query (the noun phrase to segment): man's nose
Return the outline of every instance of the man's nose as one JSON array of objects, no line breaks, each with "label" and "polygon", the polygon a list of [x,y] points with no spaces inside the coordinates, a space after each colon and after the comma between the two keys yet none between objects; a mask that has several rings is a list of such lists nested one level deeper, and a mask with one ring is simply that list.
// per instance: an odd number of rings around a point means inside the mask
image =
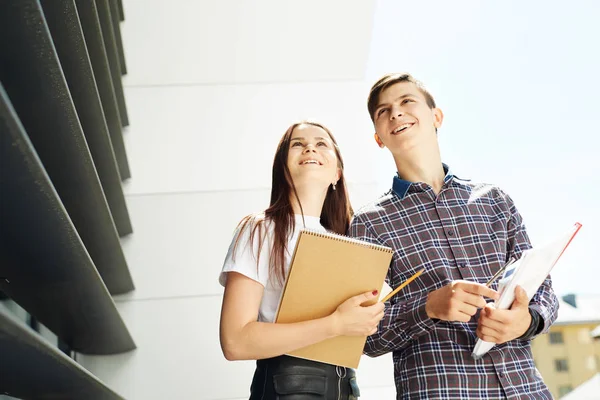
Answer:
[{"label": "man's nose", "polygon": [[393,119],[400,118],[403,114],[402,108],[394,106],[390,111],[391,119]]}]

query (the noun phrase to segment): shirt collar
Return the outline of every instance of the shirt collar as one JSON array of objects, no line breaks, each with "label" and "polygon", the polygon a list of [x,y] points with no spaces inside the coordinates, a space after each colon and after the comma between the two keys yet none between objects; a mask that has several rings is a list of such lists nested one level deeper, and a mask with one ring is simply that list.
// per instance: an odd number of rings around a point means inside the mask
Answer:
[{"label": "shirt collar", "polygon": [[[394,176],[393,181],[392,189],[395,194],[401,199],[405,197],[409,189],[413,182],[407,181],[401,178],[398,173]],[[450,170],[449,165],[442,163],[445,175],[444,179],[444,183],[448,183],[454,176]]]}]

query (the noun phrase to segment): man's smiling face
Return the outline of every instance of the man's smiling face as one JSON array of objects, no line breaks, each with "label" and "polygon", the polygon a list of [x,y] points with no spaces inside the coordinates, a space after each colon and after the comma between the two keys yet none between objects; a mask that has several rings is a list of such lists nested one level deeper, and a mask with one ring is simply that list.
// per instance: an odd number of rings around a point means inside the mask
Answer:
[{"label": "man's smiling face", "polygon": [[374,113],[374,124],[379,142],[389,148],[392,153],[403,152],[420,145],[429,143],[433,140],[437,141],[436,130],[441,125],[442,119],[441,111],[436,108],[430,108],[422,91],[413,82],[401,82],[390,85],[379,94],[379,101]]}]

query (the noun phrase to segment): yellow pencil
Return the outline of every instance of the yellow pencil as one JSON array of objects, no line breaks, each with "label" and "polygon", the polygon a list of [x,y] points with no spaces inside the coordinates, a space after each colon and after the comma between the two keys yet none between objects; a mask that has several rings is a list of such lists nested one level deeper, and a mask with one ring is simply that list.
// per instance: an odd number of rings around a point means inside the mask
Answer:
[{"label": "yellow pencil", "polygon": [[399,286],[382,299],[381,302],[385,302],[395,295],[396,294],[403,288],[415,279],[422,273],[426,270],[422,269],[416,273]]}]

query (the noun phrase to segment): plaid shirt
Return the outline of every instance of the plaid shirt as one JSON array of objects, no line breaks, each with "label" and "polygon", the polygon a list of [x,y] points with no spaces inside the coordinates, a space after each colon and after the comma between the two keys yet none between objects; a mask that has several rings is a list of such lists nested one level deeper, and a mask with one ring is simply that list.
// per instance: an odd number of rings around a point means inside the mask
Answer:
[{"label": "plaid shirt", "polygon": [[[425,272],[393,298],[387,307],[377,333],[368,337],[364,353],[373,357],[393,351],[397,399],[553,399],[534,364],[529,340],[515,340],[496,346],[480,360],[475,360],[470,356],[475,344],[478,314],[468,323],[433,320],[426,315],[425,304],[429,292],[440,288],[455,280],[467,280],[485,284],[500,267],[512,256],[519,257],[523,251],[531,247],[522,219],[509,196],[496,187],[486,184],[471,184],[452,175],[444,165],[446,172],[445,183],[437,196],[429,185],[422,183],[410,183],[395,176],[392,190],[372,204],[366,206],[356,213],[350,228],[350,236],[394,248],[394,254],[387,278],[389,285],[395,288],[420,269],[425,267]],[[531,300],[530,308],[538,312],[544,324],[542,332],[546,332],[557,317],[558,302],[548,277]],[[492,287],[497,290],[497,282]]]}]

